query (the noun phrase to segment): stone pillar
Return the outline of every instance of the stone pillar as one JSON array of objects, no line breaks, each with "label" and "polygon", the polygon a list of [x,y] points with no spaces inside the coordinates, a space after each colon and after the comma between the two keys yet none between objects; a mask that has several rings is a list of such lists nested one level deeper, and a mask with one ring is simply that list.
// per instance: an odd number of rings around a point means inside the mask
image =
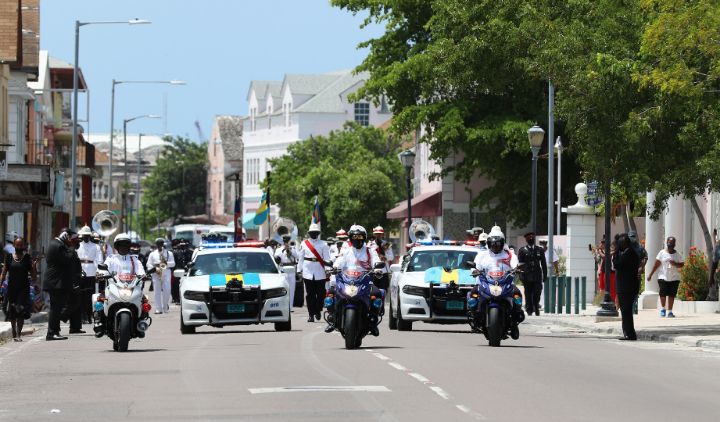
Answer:
[{"label": "stone pillar", "polygon": [[[664,225],[665,231],[661,246],[664,246],[666,238],[672,236],[676,238],[676,248],[684,257],[687,253],[687,250],[684,250],[686,242],[684,231],[685,227],[685,200],[675,195],[668,200],[668,206],[665,218],[665,223]],[[656,255],[658,251],[653,252]]]},{"label": "stone pillar", "polygon": [[587,245],[596,245],[595,232],[596,217],[594,208],[586,204],[587,185],[579,182],[575,187],[575,192],[578,197],[578,202],[565,210],[567,215],[567,275],[571,277],[586,277],[586,301],[592,301],[594,296],[594,279],[595,275],[594,258]]},{"label": "stone pillar", "polygon": [[[657,254],[664,246],[662,214],[655,222],[650,217],[652,204],[656,196],[655,192],[648,192],[646,195],[647,208],[645,222],[646,226],[645,230],[646,234],[645,243],[645,248],[648,254],[648,260],[645,267],[645,275],[649,274],[654,265]],[[653,277],[651,281],[645,281],[645,289],[641,294],[638,303],[639,309],[657,309],[658,291],[657,272]]]}]

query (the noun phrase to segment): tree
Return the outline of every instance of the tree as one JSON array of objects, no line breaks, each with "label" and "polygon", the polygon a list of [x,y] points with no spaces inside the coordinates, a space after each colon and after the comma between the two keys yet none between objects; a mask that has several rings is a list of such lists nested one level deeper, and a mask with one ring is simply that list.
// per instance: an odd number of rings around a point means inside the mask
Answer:
[{"label": "tree", "polygon": [[186,138],[180,137],[165,137],[164,140],[170,144],[162,152],[150,174],[142,181],[144,192],[142,197],[141,226],[146,229],[155,225],[169,218],[184,215],[202,214],[205,209],[207,170],[207,147],[205,143],[196,143]]},{"label": "tree", "polygon": [[[495,181],[493,186],[476,194],[473,203],[489,214],[518,225],[525,225],[530,221],[531,155],[526,132],[531,125],[545,120],[547,100],[546,93],[547,77],[528,71],[527,54],[536,43],[537,30],[531,27],[538,12],[524,1],[414,0],[333,0],[333,4],[354,13],[369,12],[366,24],[374,21],[386,25],[386,33],[359,46],[369,48],[369,54],[357,70],[370,72],[371,77],[356,94],[357,98],[388,96],[392,104],[394,113],[393,130],[396,134],[413,133],[422,126],[426,132],[421,141],[431,144],[431,159],[442,166],[441,177],[453,171],[455,179],[463,183],[482,176]],[[572,198],[579,171],[574,159],[574,148],[571,144],[564,155],[564,198]],[[539,196],[547,194],[547,184],[539,183]],[[446,159],[453,156],[462,157],[452,165],[447,164]],[[539,180],[544,180],[544,166],[540,166]],[[539,221],[546,210],[541,206]],[[557,133],[563,135],[561,124]]]},{"label": "tree", "polygon": [[403,196],[404,171],[397,157],[401,145],[378,128],[347,124],[344,131],[334,131],[325,137],[314,137],[291,145],[284,156],[271,160],[272,172],[270,194],[271,201],[280,205],[283,215],[295,221],[301,233],[309,229],[310,217],[316,194],[320,198],[323,234],[330,235],[341,227],[346,229],[353,224],[361,224],[369,230],[376,225],[391,226],[385,215]]}]

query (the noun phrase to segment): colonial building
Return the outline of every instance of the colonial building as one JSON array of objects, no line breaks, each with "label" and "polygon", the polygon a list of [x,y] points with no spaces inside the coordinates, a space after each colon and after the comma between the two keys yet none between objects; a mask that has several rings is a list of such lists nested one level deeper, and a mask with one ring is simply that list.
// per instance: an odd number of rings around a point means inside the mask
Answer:
[{"label": "colonial building", "polygon": [[208,208],[207,213],[211,219],[221,223],[231,221],[234,215],[235,201],[240,192],[243,170],[243,131],[242,116],[216,116],[213,124],[212,135],[207,144],[209,162],[207,188]]}]

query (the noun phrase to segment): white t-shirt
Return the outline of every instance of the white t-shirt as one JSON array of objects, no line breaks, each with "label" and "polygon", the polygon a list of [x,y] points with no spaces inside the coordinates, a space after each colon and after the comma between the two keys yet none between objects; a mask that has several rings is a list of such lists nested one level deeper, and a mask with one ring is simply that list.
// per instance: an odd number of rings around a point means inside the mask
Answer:
[{"label": "white t-shirt", "polygon": [[[550,251],[549,249],[544,252],[547,265],[549,266],[551,265],[550,256]],[[558,262],[559,260],[559,258],[557,254],[553,251],[552,256],[553,256],[552,261],[552,263]]]},{"label": "white t-shirt", "polygon": [[667,251],[667,249],[662,249],[655,258],[662,263],[661,264],[658,274],[658,278],[668,281],[680,281],[680,272],[678,268],[670,264],[671,260],[678,263],[683,262],[682,255],[677,250],[672,254]]}]

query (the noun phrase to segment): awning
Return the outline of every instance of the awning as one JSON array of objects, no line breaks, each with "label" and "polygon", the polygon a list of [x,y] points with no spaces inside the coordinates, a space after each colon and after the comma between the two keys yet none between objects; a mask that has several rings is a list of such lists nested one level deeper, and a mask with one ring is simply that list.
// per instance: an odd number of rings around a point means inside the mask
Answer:
[{"label": "awning", "polygon": [[[442,194],[441,190],[436,192],[430,192],[417,196],[411,200],[412,210],[412,217],[433,217],[442,215]],[[396,207],[386,212],[386,217],[389,219],[402,219],[407,217],[407,201],[399,202]]]},{"label": "awning", "polygon": [[243,228],[247,230],[253,230],[258,228],[258,226],[254,223],[255,213],[256,212],[251,212],[249,213],[245,213],[243,217]]}]

